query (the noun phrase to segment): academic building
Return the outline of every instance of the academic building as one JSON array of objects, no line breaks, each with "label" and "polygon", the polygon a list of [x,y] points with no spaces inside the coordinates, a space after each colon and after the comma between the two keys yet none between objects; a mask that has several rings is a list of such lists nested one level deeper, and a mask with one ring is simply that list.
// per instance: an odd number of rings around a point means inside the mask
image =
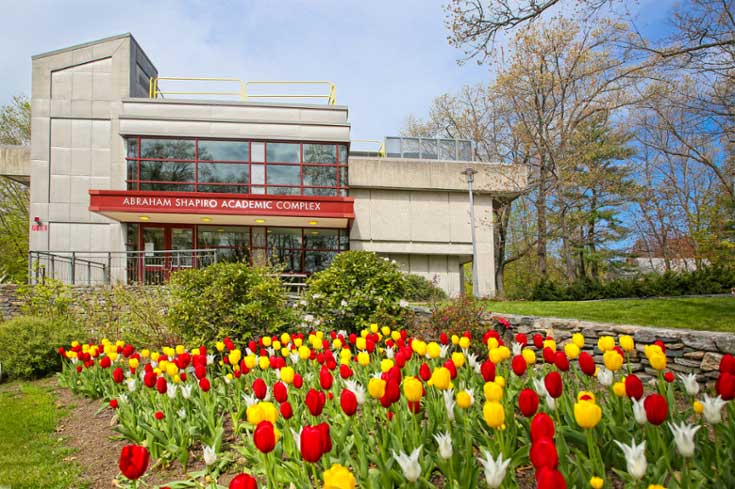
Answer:
[{"label": "academic building", "polygon": [[255,263],[279,263],[287,276],[304,277],[327,266],[337,253],[347,250],[368,250],[398,262],[403,271],[424,276],[454,296],[463,292],[463,266],[473,258],[471,218],[466,168],[473,169],[474,218],[479,295],[494,295],[494,208],[505,205],[526,188],[526,167],[475,160],[472,143],[464,140],[386,137],[375,144],[352,142],[347,105],[339,105],[337,87],[328,82],[247,82],[232,78],[178,78],[163,76],[129,33],[33,56],[32,83],[32,141],[30,151],[30,269],[32,276],[51,276],[73,283],[164,282],[173,271],[223,260],[245,260]]}]

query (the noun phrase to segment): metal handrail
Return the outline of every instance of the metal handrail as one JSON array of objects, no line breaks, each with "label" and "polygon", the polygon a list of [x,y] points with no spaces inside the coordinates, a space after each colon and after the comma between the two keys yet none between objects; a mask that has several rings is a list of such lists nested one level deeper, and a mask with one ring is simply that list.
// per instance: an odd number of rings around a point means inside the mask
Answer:
[{"label": "metal handrail", "polygon": [[[149,78],[149,98],[154,99],[160,97],[164,99],[164,95],[205,95],[228,96],[237,96],[244,101],[256,98],[283,98],[308,99],[312,98],[325,99],[328,105],[336,105],[336,85],[328,81],[244,81],[238,78],[220,77],[174,77],[158,76]],[[194,81],[236,83],[240,86],[238,91],[164,91],[159,88],[159,80],[184,81]],[[325,85],[328,89],[328,94],[250,94],[247,87],[256,85],[288,85],[292,86],[311,85]]]},{"label": "metal handrail", "polygon": [[378,149],[377,152],[379,157],[384,157],[386,156],[385,145],[384,141],[367,139],[354,139],[350,141],[352,142],[363,143],[373,143],[378,145]]}]

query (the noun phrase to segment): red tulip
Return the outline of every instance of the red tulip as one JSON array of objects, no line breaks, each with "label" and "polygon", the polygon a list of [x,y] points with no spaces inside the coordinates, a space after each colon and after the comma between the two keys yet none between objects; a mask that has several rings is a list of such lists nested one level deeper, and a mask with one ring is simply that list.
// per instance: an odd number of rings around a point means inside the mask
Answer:
[{"label": "red tulip", "polygon": [[727,372],[722,372],[718,378],[715,384],[715,390],[717,393],[723,400],[728,401],[735,399],[735,376]]},{"label": "red tulip", "polygon": [[675,377],[672,371],[667,371],[664,375],[663,377],[664,379],[667,383],[671,383],[674,382],[675,378]]},{"label": "red tulip", "polygon": [[322,457],[322,430],[317,426],[307,426],[309,425],[303,427],[300,437],[300,441],[301,455],[305,461],[313,463],[317,462]]},{"label": "red tulip", "polygon": [[281,404],[280,408],[280,412],[283,417],[287,420],[291,418],[293,416],[293,412],[291,404],[289,402],[285,402]]},{"label": "red tulip", "polygon": [[457,371],[456,366],[452,359],[450,359],[445,362],[444,367],[448,369],[450,372],[450,376],[453,381],[457,376]]},{"label": "red tulip", "polygon": [[147,469],[150,459],[150,455],[147,448],[137,445],[125,445],[122,449],[119,461],[119,469],[126,478],[130,480],[136,480],[142,476]]},{"label": "red tulip", "polygon": [[496,374],[496,369],[495,364],[488,360],[483,362],[481,366],[481,373],[485,382],[489,382],[494,381]]},{"label": "red tulip", "polygon": [[556,371],[552,371],[547,374],[544,379],[544,384],[549,395],[553,398],[559,398],[562,394],[563,387],[561,375]]},{"label": "red tulip", "polygon": [[431,370],[427,363],[424,362],[420,367],[419,371],[419,375],[421,379],[425,382],[427,382],[431,377]]},{"label": "red tulip", "polygon": [[340,377],[343,379],[348,379],[353,376],[353,372],[352,369],[347,365],[343,364],[341,365],[340,366]]},{"label": "red tulip", "polygon": [[566,355],[563,351],[557,351],[555,354],[554,363],[558,370],[565,372],[568,371],[570,366],[569,361]]},{"label": "red tulip", "polygon": [[665,343],[661,340],[656,340],[654,343],[654,344],[659,346],[664,354],[666,353],[666,347]]},{"label": "red tulip", "polygon": [[143,383],[149,388],[153,388],[156,384],[157,379],[157,375],[152,371],[147,371],[149,372],[146,372],[143,379]]},{"label": "red tulip", "polygon": [[720,373],[728,373],[735,376],[735,356],[728,354],[723,355],[720,362],[719,369]]},{"label": "red tulip", "polygon": [[163,412],[161,411],[157,411],[154,413],[154,417],[158,420],[160,420],[164,419],[165,416]]},{"label": "red tulip", "polygon": [[252,387],[254,395],[259,399],[262,400],[265,398],[267,391],[267,386],[265,382],[262,378],[257,378],[253,383]]},{"label": "red tulip", "polygon": [[643,385],[640,379],[634,374],[629,374],[625,379],[625,388],[626,394],[629,398],[633,399],[640,400],[643,395]]},{"label": "red tulip", "polygon": [[537,489],[566,489],[566,482],[562,474],[557,470],[544,467],[536,472]]},{"label": "red tulip", "polygon": [[668,412],[668,405],[665,397],[659,394],[651,394],[644,399],[644,407],[648,421],[652,424],[657,425],[661,425],[666,420]]},{"label": "red tulip", "polygon": [[522,414],[527,417],[530,417],[534,415],[538,409],[539,401],[538,395],[531,389],[527,388],[522,390],[519,394],[518,400],[519,408]]},{"label": "red tulip", "polygon": [[448,335],[444,332],[442,332],[439,337],[440,343],[444,345],[448,345],[450,340]]},{"label": "red tulip", "polygon": [[282,403],[286,401],[288,397],[288,391],[286,386],[283,382],[279,381],[274,384],[273,391],[274,397],[277,402]]},{"label": "red tulip", "polygon": [[229,485],[229,489],[257,489],[257,480],[251,476],[247,474],[242,473],[233,478]]},{"label": "red tulip", "polygon": [[340,403],[341,407],[345,414],[351,416],[355,414],[357,407],[357,399],[354,393],[347,389],[343,389],[340,398]]},{"label": "red tulip", "polygon": [[543,348],[543,344],[544,338],[541,334],[537,333],[533,335],[533,342],[536,349],[541,349]]},{"label": "red tulip", "polygon": [[543,438],[534,442],[533,441],[530,451],[530,459],[534,467],[538,470],[543,467],[552,469],[556,469],[558,465],[558,454],[553,440],[549,438]]},{"label": "red tulip", "polygon": [[100,366],[103,368],[107,368],[111,366],[111,361],[109,357],[105,356],[106,357],[101,358],[99,362]]},{"label": "red tulip", "polygon": [[294,375],[294,379],[293,384],[296,389],[300,389],[302,387],[303,383],[303,379],[301,375],[297,373]]},{"label": "red tulip", "polygon": [[305,402],[310,412],[314,416],[319,416],[321,413],[326,402],[325,394],[312,388],[306,395]]},{"label": "red tulip", "polygon": [[519,354],[514,356],[512,360],[511,365],[513,371],[517,376],[521,376],[525,373],[527,368],[527,364],[523,356]]},{"label": "red tulip", "polygon": [[322,367],[320,371],[319,380],[320,378],[320,385],[323,390],[329,390],[333,383],[333,377],[331,373],[328,368]]},{"label": "red tulip", "polygon": [[528,340],[527,335],[526,335],[522,333],[519,333],[515,335],[515,342],[521,344],[522,346],[526,346],[528,342]]},{"label": "red tulip", "polygon": [[122,368],[118,367],[113,370],[113,379],[115,383],[122,383],[124,379],[124,374]]},{"label": "red tulip", "polygon": [[579,354],[578,360],[579,366],[583,373],[589,376],[594,376],[596,369],[594,358],[587,352],[583,352]]},{"label": "red tulip", "polygon": [[116,399],[111,399],[109,402],[109,406],[113,409],[117,409],[118,407],[118,400]]},{"label": "red tulip", "polygon": [[545,363],[549,364],[553,364],[555,360],[555,351],[553,350],[549,347],[544,347],[542,351],[542,355]]},{"label": "red tulip", "polygon": [[258,424],[254,432],[254,442],[256,447],[263,453],[269,453],[275,447],[276,441],[274,426],[270,421],[264,420]]},{"label": "red tulip", "polygon": [[421,401],[408,401],[408,410],[414,414],[418,414],[421,410]]},{"label": "red tulip", "polygon": [[330,433],[330,429],[329,425],[325,422],[318,424],[317,427],[321,433],[322,453],[327,453],[331,451],[332,447],[332,442]]},{"label": "red tulip", "polygon": [[537,413],[531,421],[530,432],[532,442],[545,438],[553,439],[555,432],[554,424],[550,416],[545,413]]},{"label": "red tulip", "polygon": [[208,392],[211,388],[211,384],[208,378],[204,377],[199,382],[200,389],[204,392]]},{"label": "red tulip", "polygon": [[157,391],[161,394],[165,394],[167,391],[167,383],[165,378],[163,377],[159,377],[156,381],[156,387]]},{"label": "red tulip", "polygon": [[194,372],[196,377],[200,380],[205,377],[207,373],[206,368],[206,366],[201,365],[197,365]]}]

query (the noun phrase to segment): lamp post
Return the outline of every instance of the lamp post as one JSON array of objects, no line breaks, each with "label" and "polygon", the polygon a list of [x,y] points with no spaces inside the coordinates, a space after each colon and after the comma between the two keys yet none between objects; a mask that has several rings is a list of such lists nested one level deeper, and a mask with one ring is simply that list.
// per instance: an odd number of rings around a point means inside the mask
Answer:
[{"label": "lamp post", "polygon": [[469,195],[470,215],[470,220],[473,258],[472,265],[473,293],[473,297],[479,297],[478,290],[478,262],[476,236],[475,225],[474,202],[473,191],[474,174],[478,172],[477,171],[469,167],[462,172],[466,177]]}]

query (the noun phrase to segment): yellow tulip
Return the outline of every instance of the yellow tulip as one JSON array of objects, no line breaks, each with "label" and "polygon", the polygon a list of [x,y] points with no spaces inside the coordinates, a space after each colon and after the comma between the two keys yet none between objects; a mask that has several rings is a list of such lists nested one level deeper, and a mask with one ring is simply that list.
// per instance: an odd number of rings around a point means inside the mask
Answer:
[{"label": "yellow tulip", "polygon": [[272,342],[272,338],[268,336],[266,336],[262,338],[262,342],[263,346],[267,348],[267,347],[271,346]]},{"label": "yellow tulip", "polygon": [[183,354],[185,352],[185,348],[184,345],[176,345],[175,350],[176,354],[179,355]]},{"label": "yellow tulip", "polygon": [[602,489],[604,485],[604,481],[602,478],[594,476],[590,480],[590,486],[594,489]]},{"label": "yellow tulip", "polygon": [[456,400],[457,404],[460,408],[467,409],[472,406],[473,402],[472,395],[466,391],[461,391],[456,395]]},{"label": "yellow tulip", "polygon": [[270,360],[269,357],[265,356],[261,356],[258,360],[258,365],[261,370],[265,370],[269,368],[270,364]]},{"label": "yellow tulip", "polygon": [[414,352],[421,357],[425,356],[425,355],[427,351],[427,344],[424,342],[420,340],[413,340],[411,345]]},{"label": "yellow tulip", "polygon": [[427,344],[426,349],[426,353],[431,359],[435,359],[439,357],[441,353],[441,349],[439,344],[435,342],[431,342]]},{"label": "yellow tulip", "polygon": [[427,384],[435,387],[441,390],[445,390],[452,387],[451,378],[451,374],[448,368],[443,367],[439,367],[434,370],[432,374],[430,379]]},{"label": "yellow tulip", "polygon": [[577,347],[581,349],[583,348],[585,344],[585,340],[584,336],[580,333],[574,333],[572,336],[572,341]]},{"label": "yellow tulip", "polygon": [[287,333],[282,333],[280,337],[280,340],[283,345],[287,345],[290,341],[290,335]]},{"label": "yellow tulip", "polygon": [[623,358],[618,351],[614,350],[606,350],[603,356],[603,361],[607,369],[614,372],[618,370],[622,367],[623,363]]},{"label": "yellow tulip", "polygon": [[615,346],[615,339],[611,336],[601,336],[598,340],[598,347],[603,353],[613,349]]},{"label": "yellow tulip", "polygon": [[406,377],[403,382],[403,391],[405,396],[408,401],[412,402],[416,402],[421,400],[423,393],[423,386],[421,382],[414,377]]},{"label": "yellow tulip", "polygon": [[386,326],[384,326],[381,328],[381,332],[384,337],[386,337],[391,334],[391,330],[390,327]]},{"label": "yellow tulip", "polygon": [[299,358],[302,360],[306,360],[310,358],[311,356],[311,352],[310,350],[307,346],[303,345],[298,348],[298,350]]},{"label": "yellow tulip", "polygon": [[370,362],[370,358],[369,354],[365,351],[360,351],[357,356],[358,364],[362,366],[368,366]]},{"label": "yellow tulip", "polygon": [[465,336],[464,336],[459,339],[459,344],[460,348],[466,349],[469,348],[470,344],[470,339]]},{"label": "yellow tulip", "polygon": [[490,381],[484,384],[483,390],[487,401],[497,402],[501,400],[503,396],[503,388],[495,382]]},{"label": "yellow tulip", "polygon": [[665,369],[667,365],[667,357],[662,353],[660,354],[654,354],[649,357],[649,361],[652,367],[653,368],[660,371]]},{"label": "yellow tulip", "polygon": [[552,339],[548,339],[543,341],[543,348],[549,348],[553,351],[555,352],[556,350],[556,342]]},{"label": "yellow tulip", "polygon": [[633,338],[629,335],[620,335],[618,339],[619,343],[621,347],[625,352],[629,352],[633,351],[635,346]]},{"label": "yellow tulip", "polygon": [[323,473],[324,483],[324,489],[356,489],[356,481],[354,475],[345,467],[339,464],[335,464]]},{"label": "yellow tulip", "polygon": [[370,326],[370,332],[375,333],[377,333],[379,330],[378,324],[374,323],[371,323]]},{"label": "yellow tulip", "polygon": [[564,351],[569,360],[575,360],[579,357],[580,349],[574,342],[569,342],[564,347]]},{"label": "yellow tulip", "polygon": [[459,336],[457,335],[452,335],[451,337],[451,341],[453,345],[457,345],[459,342]]},{"label": "yellow tulip", "polygon": [[374,378],[369,379],[371,380],[368,383],[368,391],[371,396],[376,399],[381,399],[385,393],[386,382],[379,378]]},{"label": "yellow tulip", "polygon": [[465,357],[463,353],[461,352],[453,352],[451,356],[451,358],[456,368],[460,368],[464,366],[465,362]]},{"label": "yellow tulip", "polygon": [[216,341],[215,347],[218,352],[222,352],[224,350],[225,346],[225,345],[222,341],[218,341],[217,343]]},{"label": "yellow tulip", "polygon": [[574,404],[574,413],[575,419],[578,425],[583,428],[588,429],[594,428],[599,422],[601,420],[602,414],[601,408],[593,401],[589,400],[590,401],[581,401]]},{"label": "yellow tulip", "polygon": [[285,366],[280,369],[280,380],[287,384],[291,384],[294,381],[295,373],[294,369],[290,366]]},{"label": "yellow tulip", "polygon": [[388,372],[394,365],[394,361],[386,358],[382,360],[380,365],[382,373]]},{"label": "yellow tulip", "polygon": [[139,364],[139,362],[138,358],[134,357],[135,358],[131,358],[128,360],[128,364],[130,368],[134,369],[138,368]]},{"label": "yellow tulip", "polygon": [[256,366],[258,361],[256,356],[253,354],[249,355],[247,355],[244,360],[245,364],[248,369],[252,369]]},{"label": "yellow tulip", "polygon": [[615,382],[613,385],[613,391],[616,396],[620,397],[624,397],[626,394],[625,383],[621,381],[619,382]]},{"label": "yellow tulip", "polygon": [[496,401],[487,401],[483,407],[483,416],[487,424],[492,428],[500,428],[505,423],[505,412],[502,404]]},{"label": "yellow tulip", "polygon": [[498,347],[500,345],[499,344],[498,340],[494,337],[489,337],[487,341],[487,346],[489,351],[494,349]]},{"label": "yellow tulip", "polygon": [[231,365],[235,365],[239,363],[242,357],[242,352],[238,349],[236,349],[231,351],[228,355],[228,359]]},{"label": "yellow tulip", "polygon": [[504,377],[500,375],[496,375],[494,382],[500,386],[503,387],[505,387],[506,383],[505,377]]},{"label": "yellow tulip", "polygon": [[361,337],[356,339],[356,348],[359,350],[366,350],[367,346],[366,338]]},{"label": "yellow tulip", "polygon": [[696,399],[693,403],[693,408],[694,412],[698,414],[702,414],[704,410],[704,404],[697,400]]},{"label": "yellow tulip", "polygon": [[528,348],[524,349],[523,349],[521,354],[528,365],[531,365],[536,363],[536,355],[534,351]]}]

